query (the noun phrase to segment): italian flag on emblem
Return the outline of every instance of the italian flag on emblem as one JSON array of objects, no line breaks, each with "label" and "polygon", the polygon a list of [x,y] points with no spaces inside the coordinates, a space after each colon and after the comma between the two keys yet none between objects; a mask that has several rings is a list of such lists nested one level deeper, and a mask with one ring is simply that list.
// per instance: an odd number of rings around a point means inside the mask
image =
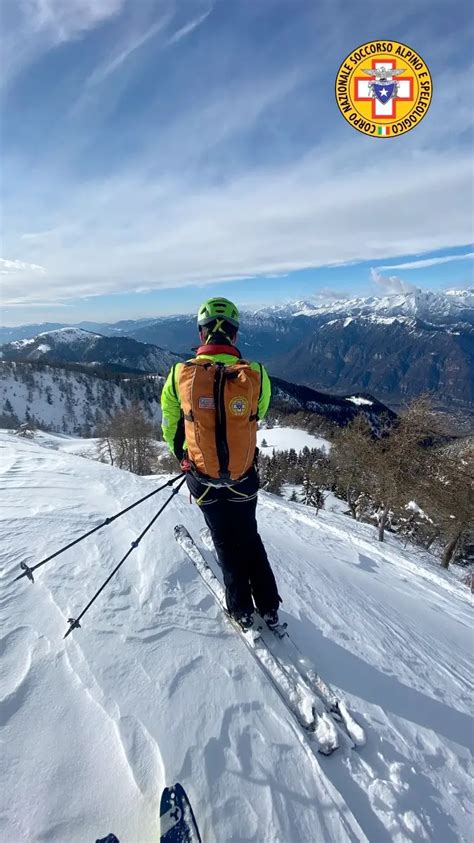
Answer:
[{"label": "italian flag on emblem", "polygon": [[390,135],[390,126],[378,126],[377,129],[377,134],[380,136],[385,136]]}]

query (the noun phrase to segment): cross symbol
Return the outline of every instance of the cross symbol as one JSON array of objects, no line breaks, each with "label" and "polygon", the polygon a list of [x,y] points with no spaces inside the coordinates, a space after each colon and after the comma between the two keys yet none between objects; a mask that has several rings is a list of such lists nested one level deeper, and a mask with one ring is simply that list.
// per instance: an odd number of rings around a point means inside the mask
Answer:
[{"label": "cross symbol", "polygon": [[[397,97],[389,100],[384,104],[377,99],[371,96],[369,87],[370,81],[370,77],[354,77],[355,86],[354,101],[359,102],[372,102],[372,119],[378,119],[383,118],[392,119],[396,119],[396,105],[398,100],[414,102],[414,76],[405,76],[396,78],[399,86]],[[384,60],[372,59],[372,68],[384,67],[388,70],[397,68],[396,59]]]}]

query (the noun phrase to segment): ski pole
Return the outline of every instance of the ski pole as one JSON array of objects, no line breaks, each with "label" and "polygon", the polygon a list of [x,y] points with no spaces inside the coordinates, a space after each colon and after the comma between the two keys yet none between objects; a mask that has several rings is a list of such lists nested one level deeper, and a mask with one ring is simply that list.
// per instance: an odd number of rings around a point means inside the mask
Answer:
[{"label": "ski pole", "polygon": [[80,627],[80,621],[88,610],[110,581],[131,553],[139,544],[141,540],[153,525],[159,516],[171,501],[174,496],[178,493],[186,478],[185,475],[179,484],[173,490],[169,497],[142,532],[137,539],[132,542],[130,548],[93,597],[77,618],[68,618],[70,626],[64,636],[65,639],[71,633],[73,629]]},{"label": "ski pole", "polygon": [[33,572],[62,553],[74,546],[94,533],[103,527],[111,523],[119,517],[128,512],[138,505],[167,487],[173,485],[184,473],[180,473],[157,489],[149,493],[113,516],[107,518],[100,524],[67,545],[31,567],[24,562],[19,563],[22,573],[15,577],[14,582],[26,576],[30,581],[34,583]]}]

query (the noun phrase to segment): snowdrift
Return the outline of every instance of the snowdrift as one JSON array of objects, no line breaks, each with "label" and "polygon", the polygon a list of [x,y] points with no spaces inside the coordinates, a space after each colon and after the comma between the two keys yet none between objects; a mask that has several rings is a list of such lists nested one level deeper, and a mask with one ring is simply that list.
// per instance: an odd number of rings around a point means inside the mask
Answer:
[{"label": "snowdrift", "polygon": [[262,493],[258,520],[284,599],[282,614],[300,648],[344,697],[367,731],[367,746],[355,751],[339,750],[327,760],[316,753],[235,632],[230,628],[180,547],[173,541],[173,525],[183,522],[197,541],[202,523],[200,512],[181,492],[84,618],[83,626],[64,641],[68,618],[77,615],[165,500],[165,491],[42,568],[34,585],[25,580],[13,583],[21,561],[33,564],[161,484],[162,478],[140,478],[60,450],[0,433],[1,474],[0,661],[0,839],[10,842],[89,843],[113,830],[122,843],[157,843],[160,790],[178,779],[189,793],[204,841],[255,841],[259,843],[433,841],[444,843],[470,840],[469,803],[472,771],[471,670],[472,640],[469,598],[453,577],[421,560],[393,538],[379,546],[371,528],[334,513],[314,514],[310,509]]}]

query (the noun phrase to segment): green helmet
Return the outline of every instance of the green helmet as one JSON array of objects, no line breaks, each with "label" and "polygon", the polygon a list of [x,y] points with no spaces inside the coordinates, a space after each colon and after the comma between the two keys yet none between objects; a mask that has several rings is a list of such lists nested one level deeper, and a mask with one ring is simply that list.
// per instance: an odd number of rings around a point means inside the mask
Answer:
[{"label": "green helmet", "polygon": [[215,297],[208,300],[201,305],[198,311],[197,321],[200,328],[213,322],[217,319],[223,320],[237,328],[239,327],[239,312],[236,306],[230,301],[221,297]]}]

